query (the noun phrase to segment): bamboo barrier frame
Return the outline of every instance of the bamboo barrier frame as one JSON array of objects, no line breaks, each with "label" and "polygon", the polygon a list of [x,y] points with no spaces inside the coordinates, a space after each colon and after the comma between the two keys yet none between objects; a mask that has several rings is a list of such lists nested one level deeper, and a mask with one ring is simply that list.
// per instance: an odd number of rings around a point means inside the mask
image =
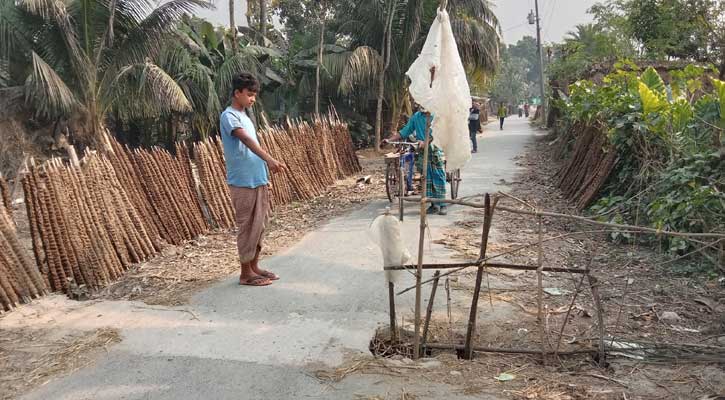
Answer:
[{"label": "bamboo barrier frame", "polygon": [[[543,249],[542,243],[562,237],[543,239],[543,217],[573,220],[601,227],[637,232],[689,238],[705,238],[716,239],[718,243],[722,243],[725,233],[698,233],[662,231],[646,227],[622,224],[614,224],[592,220],[581,216],[542,211],[515,197],[499,192],[492,201],[489,194],[477,195],[465,200],[451,200],[429,199],[422,195],[419,199],[406,199],[406,201],[421,201],[421,230],[419,240],[419,248],[418,263],[414,265],[388,266],[383,270],[415,270],[416,284],[400,291],[396,295],[401,295],[411,290],[416,289],[416,327],[414,345],[414,354],[417,358],[423,349],[452,349],[462,352],[463,358],[471,359],[475,352],[509,352],[539,354],[545,364],[549,356],[565,355],[573,352],[559,352],[560,338],[556,346],[548,342],[548,333],[544,327],[543,304],[543,272],[578,274],[582,276],[567,312],[567,316],[560,329],[560,337],[568,323],[568,316],[581,289],[585,278],[590,291],[596,312],[596,326],[600,338],[596,350],[578,351],[573,353],[596,353],[599,366],[606,366],[606,359],[604,310],[599,292],[599,281],[592,275],[590,270],[591,260],[585,269],[544,266]],[[536,288],[537,296],[537,323],[539,330],[540,350],[513,350],[474,347],[473,340],[475,333],[477,309],[483,274],[486,268],[497,268],[535,271],[537,278]],[[425,203],[438,202],[461,205],[484,210],[484,220],[479,259],[473,262],[424,264],[422,251],[424,241]],[[440,278],[473,267],[477,267],[477,273],[464,344],[427,345],[425,332],[422,344],[418,340],[420,318],[418,301],[423,284],[434,282],[428,306],[428,311],[423,322],[425,327],[429,326],[435,292]],[[490,260],[506,253],[487,257],[488,236],[494,210],[535,217],[537,237],[536,242],[518,248],[511,252],[519,251],[531,247],[537,247],[537,258],[536,265],[522,265],[491,262]],[[498,200],[502,197],[507,197],[529,208],[528,210],[497,205]],[[436,270],[434,277],[425,281],[421,280],[422,270]],[[481,196],[484,200],[483,204],[469,200]],[[439,272],[445,269],[450,270],[445,273]],[[391,316],[396,311],[391,309]],[[590,231],[593,233],[606,231]]]}]

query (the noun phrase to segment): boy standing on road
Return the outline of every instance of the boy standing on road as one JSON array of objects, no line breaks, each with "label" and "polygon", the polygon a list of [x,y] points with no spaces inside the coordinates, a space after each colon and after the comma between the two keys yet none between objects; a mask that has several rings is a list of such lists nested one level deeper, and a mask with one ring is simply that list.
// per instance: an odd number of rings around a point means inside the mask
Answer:
[{"label": "boy standing on road", "polygon": [[274,173],[286,170],[286,166],[273,158],[260,147],[256,129],[246,112],[255,103],[259,85],[255,77],[248,73],[241,73],[233,79],[233,84],[231,104],[220,116],[220,129],[226,164],[228,183],[238,229],[237,244],[241,266],[240,285],[259,286],[266,286],[279,278],[272,272],[260,269],[258,265],[267,218],[271,208],[268,170]]}]

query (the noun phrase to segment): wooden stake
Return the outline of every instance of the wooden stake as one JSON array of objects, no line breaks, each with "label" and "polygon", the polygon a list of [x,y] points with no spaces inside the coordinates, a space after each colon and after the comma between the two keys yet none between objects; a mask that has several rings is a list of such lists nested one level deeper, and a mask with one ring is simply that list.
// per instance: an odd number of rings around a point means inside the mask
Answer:
[{"label": "wooden stake", "polygon": [[423,347],[425,347],[429,330],[430,321],[431,321],[435,297],[440,277],[440,271],[436,271],[434,275],[434,279],[429,300],[428,299],[428,303],[425,320],[423,330],[421,345]]},{"label": "wooden stake", "polygon": [[397,340],[396,314],[395,302],[394,297],[395,297],[394,288],[394,282],[388,282],[388,286],[390,317],[390,322],[391,342],[396,342]]},{"label": "wooden stake", "polygon": [[546,341],[544,329],[543,310],[543,236],[542,217],[538,214],[537,219],[538,245],[538,257],[537,261],[538,265],[537,274],[537,303],[538,307],[537,316],[541,345],[541,350],[542,362],[546,365]]},{"label": "wooden stake", "polygon": [[604,316],[604,311],[601,302],[598,286],[598,280],[589,273],[586,274],[592,295],[597,313],[597,326],[599,333],[599,344],[598,363],[600,367],[604,367],[606,364],[606,352],[604,340],[605,335]]},{"label": "wooden stake", "polygon": [[[473,358],[473,338],[475,334],[477,315],[477,310],[484,270],[484,265],[478,267],[473,296],[470,311],[463,357],[469,360]],[[491,207],[491,200],[489,194],[485,194],[485,204],[484,223],[482,233],[482,238],[479,259],[485,259],[491,223],[492,212]]]},{"label": "wooden stake", "polygon": [[[429,146],[431,119],[429,114],[426,118],[426,125],[424,145],[423,164],[423,168],[421,182],[423,194],[421,197],[420,208],[420,224],[418,254],[418,263],[416,277],[415,315],[414,350],[414,359],[419,360],[420,354],[421,304],[421,290],[422,272],[425,232],[427,224],[427,217],[426,210],[427,200],[425,194],[427,182],[427,171],[429,163]],[[431,81],[434,79],[432,75]]]}]

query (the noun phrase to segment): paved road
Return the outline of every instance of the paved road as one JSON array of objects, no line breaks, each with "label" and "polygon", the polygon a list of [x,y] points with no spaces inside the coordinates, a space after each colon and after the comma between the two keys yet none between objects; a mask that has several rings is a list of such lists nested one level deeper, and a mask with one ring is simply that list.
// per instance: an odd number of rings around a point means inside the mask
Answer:
[{"label": "paved road", "polygon": [[[429,385],[409,380],[355,374],[332,388],[321,384],[309,373],[317,366],[336,366],[353,355],[367,352],[368,343],[376,328],[387,320],[387,294],[378,251],[368,241],[366,231],[372,220],[388,203],[380,201],[333,221],[307,236],[292,248],[265,261],[266,266],[281,275],[282,280],[267,288],[238,287],[235,275],[196,295],[189,307],[193,314],[159,309],[148,309],[137,303],[105,302],[77,310],[72,323],[88,328],[107,325],[116,326],[122,331],[123,341],[114,346],[93,365],[64,378],[58,379],[27,395],[25,399],[301,399],[347,399],[359,395],[372,396],[399,393],[402,387],[422,398],[470,398],[451,394],[451,387]],[[479,141],[479,152],[462,173],[461,195],[501,190],[499,179],[511,181],[517,170],[512,158],[521,153],[532,134],[527,123],[514,117],[507,122],[506,130],[500,132],[492,123]],[[411,206],[403,230],[406,242],[413,254],[417,248],[417,210]],[[434,216],[431,220],[431,233],[433,237],[456,216]],[[426,246],[427,261],[446,259],[447,252],[432,244]],[[399,299],[399,312],[411,314],[413,295]]]}]

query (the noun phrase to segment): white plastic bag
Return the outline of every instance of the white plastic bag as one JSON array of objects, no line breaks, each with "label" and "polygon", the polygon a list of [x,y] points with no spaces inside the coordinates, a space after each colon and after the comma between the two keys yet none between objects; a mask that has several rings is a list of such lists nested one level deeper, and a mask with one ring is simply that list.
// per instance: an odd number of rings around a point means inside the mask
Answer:
[{"label": "white plastic bag", "polygon": [[[445,153],[448,171],[461,168],[471,159],[471,144],[468,129],[468,119],[471,97],[466,75],[453,34],[448,13],[439,9],[438,16],[431,27],[421,53],[406,73],[411,80],[410,92],[415,100],[434,115],[432,126],[433,143],[442,148]],[[431,70],[434,66],[435,76],[431,87]]]},{"label": "white plastic bag", "polygon": [[[384,267],[406,265],[412,258],[408,250],[403,243],[400,229],[401,225],[397,218],[389,214],[385,214],[376,218],[371,225],[369,232],[372,241],[381,249]],[[400,275],[401,271],[385,271],[385,275],[386,281],[395,283]]]}]

